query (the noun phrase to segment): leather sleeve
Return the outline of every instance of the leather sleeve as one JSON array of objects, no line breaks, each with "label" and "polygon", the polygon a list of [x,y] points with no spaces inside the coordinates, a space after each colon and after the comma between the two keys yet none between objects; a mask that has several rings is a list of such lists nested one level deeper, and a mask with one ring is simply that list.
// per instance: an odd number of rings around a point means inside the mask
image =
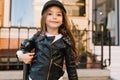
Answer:
[{"label": "leather sleeve", "polygon": [[68,48],[64,51],[66,52],[65,55],[66,64],[68,76],[69,78],[69,80],[78,80],[78,77],[76,69],[75,60],[73,56],[72,50],[70,46],[68,46]]},{"label": "leather sleeve", "polygon": [[38,38],[39,36],[39,40],[42,40],[44,38],[40,33],[40,31],[37,31],[30,39],[26,39],[22,42],[20,47],[19,50],[22,50],[24,52],[31,52],[35,47],[35,42]]},{"label": "leather sleeve", "polygon": [[34,42],[34,37],[30,38],[32,39],[26,39],[22,42],[20,47],[19,50],[22,50],[25,54],[27,52],[31,52],[31,51],[34,47],[35,43]]}]

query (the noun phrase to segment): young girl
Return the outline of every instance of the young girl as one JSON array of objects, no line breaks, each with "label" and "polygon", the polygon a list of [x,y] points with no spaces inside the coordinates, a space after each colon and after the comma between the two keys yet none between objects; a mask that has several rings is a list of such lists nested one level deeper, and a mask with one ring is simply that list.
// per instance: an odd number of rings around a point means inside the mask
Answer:
[{"label": "young girl", "polygon": [[[64,74],[63,67],[64,62],[65,62],[69,80],[78,80],[78,78],[76,70],[77,52],[75,47],[75,43],[74,39],[70,30],[70,24],[66,15],[66,11],[62,3],[56,0],[51,0],[53,1],[48,1],[44,6],[42,12],[41,24],[41,28],[33,37],[28,40],[24,40],[21,45],[21,46],[17,52],[16,55],[17,53],[18,58],[26,64],[30,64],[29,75],[28,73],[29,79],[30,80],[58,80]],[[33,50],[33,48],[35,53],[31,53],[32,49]],[[27,54],[24,54],[25,53]]]}]

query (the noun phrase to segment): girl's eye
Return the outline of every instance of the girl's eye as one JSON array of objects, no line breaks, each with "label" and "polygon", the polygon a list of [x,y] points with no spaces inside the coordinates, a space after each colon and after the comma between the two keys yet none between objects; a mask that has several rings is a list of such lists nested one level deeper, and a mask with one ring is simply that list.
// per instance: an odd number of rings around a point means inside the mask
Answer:
[{"label": "girl's eye", "polygon": [[62,16],[62,13],[58,13],[60,14],[57,14],[57,16]]},{"label": "girl's eye", "polygon": [[49,11],[47,15],[51,15],[62,16],[62,13],[55,13],[55,14],[50,12]]},{"label": "girl's eye", "polygon": [[52,13],[48,13],[48,15],[52,15]]}]

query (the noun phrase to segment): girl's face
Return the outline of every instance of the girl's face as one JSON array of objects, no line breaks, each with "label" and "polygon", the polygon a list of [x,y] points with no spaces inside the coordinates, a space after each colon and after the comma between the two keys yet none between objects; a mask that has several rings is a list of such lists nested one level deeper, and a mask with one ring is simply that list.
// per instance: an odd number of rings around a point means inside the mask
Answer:
[{"label": "girl's face", "polygon": [[55,6],[51,7],[50,7],[47,12],[46,23],[47,29],[57,29],[58,31],[58,28],[62,25],[63,21],[63,18],[62,11],[59,7]]}]

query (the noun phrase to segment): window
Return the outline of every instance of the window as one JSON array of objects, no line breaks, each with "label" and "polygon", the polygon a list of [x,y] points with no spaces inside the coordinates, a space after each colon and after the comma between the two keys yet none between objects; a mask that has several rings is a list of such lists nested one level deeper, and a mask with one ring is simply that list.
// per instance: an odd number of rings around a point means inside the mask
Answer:
[{"label": "window", "polygon": [[62,1],[65,6],[65,7],[67,10],[69,16],[83,16],[83,18],[86,14],[85,9],[85,0],[64,0]]},{"label": "window", "polygon": [[17,25],[21,24],[21,26],[27,27],[29,24],[29,26],[33,26],[33,19],[34,21],[33,16],[33,10],[32,6],[33,0],[10,0],[12,1],[11,4],[11,25],[14,26],[19,26]]},{"label": "window", "polygon": [[[117,11],[117,7],[114,7],[118,4],[115,4],[117,0],[93,0],[93,5],[94,3],[93,8],[93,29],[97,29],[95,30],[95,34],[94,32],[93,35],[95,39],[92,40],[96,41],[94,43],[98,45],[101,44],[102,32],[101,34],[101,29],[102,27],[104,31],[103,32],[103,41],[104,45],[108,45],[109,43],[109,39],[112,39],[111,40],[111,45],[118,45],[118,31],[117,18],[117,14],[118,16]],[[108,31],[109,33],[110,31],[110,38],[109,37]]]}]

